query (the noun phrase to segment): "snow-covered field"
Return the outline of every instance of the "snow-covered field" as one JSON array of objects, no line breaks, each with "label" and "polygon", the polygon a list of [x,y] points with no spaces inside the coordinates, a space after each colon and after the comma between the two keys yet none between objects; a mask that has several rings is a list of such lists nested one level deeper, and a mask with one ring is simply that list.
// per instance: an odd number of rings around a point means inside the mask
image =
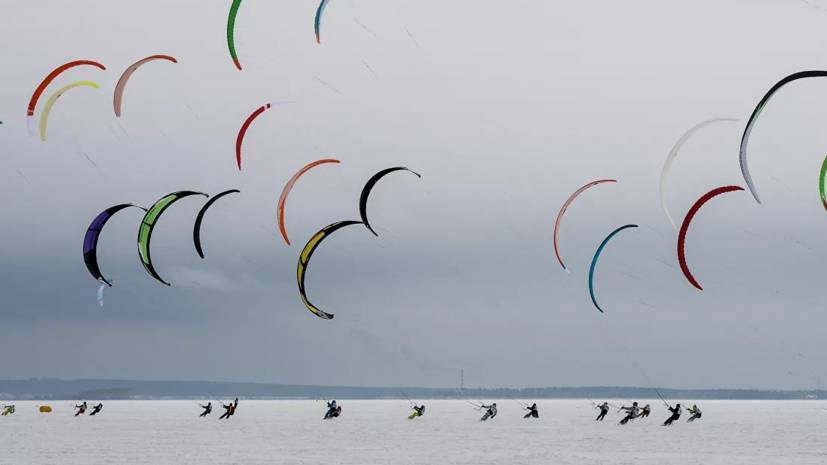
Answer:
[{"label": "snow-covered field", "polygon": [[464,401],[428,401],[425,417],[407,421],[409,410],[407,401],[344,401],[342,418],[322,422],[324,403],[311,401],[241,401],[237,414],[228,421],[218,421],[219,405],[209,418],[197,418],[200,410],[194,401],[107,401],[100,416],[73,418],[70,401],[50,402],[55,411],[49,415],[36,412],[41,402],[16,402],[17,413],[0,419],[0,464],[120,465],[125,464],[359,464],[475,464],[602,464],[750,464],[827,464],[827,401],[707,401],[700,404],[705,416],[697,423],[687,424],[684,417],[671,429],[659,426],[668,415],[658,401],[649,401],[655,408],[652,417],[618,427],[619,413],[612,412],[604,423],[595,423],[593,406],[586,400],[540,400],[540,420],[523,420],[520,404],[512,400],[498,400],[499,414],[494,420],[481,424],[478,413]]}]

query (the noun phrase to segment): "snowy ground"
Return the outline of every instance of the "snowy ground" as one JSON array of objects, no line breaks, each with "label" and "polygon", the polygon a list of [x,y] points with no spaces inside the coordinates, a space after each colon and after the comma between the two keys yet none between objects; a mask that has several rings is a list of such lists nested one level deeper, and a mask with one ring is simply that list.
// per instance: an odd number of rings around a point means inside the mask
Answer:
[{"label": "snowy ground", "polygon": [[668,415],[659,402],[649,401],[655,408],[652,417],[621,427],[616,424],[621,415],[613,411],[603,424],[592,421],[596,413],[585,399],[539,401],[541,420],[523,420],[519,404],[512,400],[498,400],[499,416],[485,424],[478,421],[479,414],[464,401],[427,401],[426,416],[412,421],[406,419],[409,412],[407,401],[342,401],[343,417],[332,421],[321,421],[324,403],[311,401],[241,401],[237,415],[228,421],[218,421],[219,406],[209,418],[198,419],[199,407],[192,401],[108,401],[100,416],[73,418],[70,401],[50,402],[55,411],[49,415],[36,412],[40,402],[16,402],[17,413],[0,419],[0,464],[120,465],[125,464],[269,464],[436,464],[510,465],[515,464],[750,464],[827,464],[827,401],[708,401],[700,404],[705,416],[694,424],[685,423],[686,415],[671,429],[659,426]]}]

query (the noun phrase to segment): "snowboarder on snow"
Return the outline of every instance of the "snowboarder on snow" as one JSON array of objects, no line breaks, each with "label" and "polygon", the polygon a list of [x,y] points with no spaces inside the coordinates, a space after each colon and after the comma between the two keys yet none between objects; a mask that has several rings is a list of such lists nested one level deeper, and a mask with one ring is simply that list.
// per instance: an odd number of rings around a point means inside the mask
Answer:
[{"label": "snowboarder on snow", "polygon": [[605,418],[610,409],[608,402],[603,401],[605,402],[602,404],[596,405],[595,408],[600,410],[600,412],[598,416],[595,420],[596,421],[603,421]]},{"label": "snowboarder on snow", "polygon": [[408,419],[414,419],[414,418],[423,416],[425,411],[425,405],[418,406],[414,404],[415,405],[412,405],[413,412],[409,415]]},{"label": "snowboarder on snow", "polygon": [[627,407],[623,406],[619,409],[627,412],[627,415],[621,420],[619,424],[623,425],[627,424],[630,420],[637,418],[640,414],[640,410],[638,402],[634,401],[631,407]]},{"label": "snowboarder on snow", "polygon": [[679,419],[681,415],[681,407],[679,403],[674,407],[668,407],[668,410],[673,414],[664,422],[663,426],[669,426],[675,421]]},{"label": "snowboarder on snow", "polygon": [[692,415],[687,421],[688,422],[692,422],[697,419],[699,419],[702,417],[702,413],[700,409],[698,408],[696,404],[693,404],[692,407],[688,408],[688,412]]},{"label": "snowboarder on snow", "polygon": [[334,400],[327,402],[328,411],[325,414],[323,419],[329,419],[339,415],[336,415],[338,409],[337,402],[334,398]]},{"label": "snowboarder on snow", "polygon": [[238,403],[238,398],[236,398],[235,401],[227,405],[222,403],[222,407],[226,410],[225,411],[219,418],[220,419],[227,419],[235,413]]},{"label": "snowboarder on snow", "polygon": [[77,416],[85,414],[85,413],[87,409],[87,405],[86,401],[83,401],[81,405],[76,405],[73,407],[77,410],[74,416],[77,417]]},{"label": "snowboarder on snow", "polygon": [[90,413],[90,416],[94,416],[95,415],[101,411],[103,407],[102,403],[98,402],[100,403],[94,406],[93,405],[93,409]]},{"label": "snowboarder on snow", "polygon": [[199,405],[203,410],[203,412],[198,416],[200,417],[204,417],[208,415],[212,412],[212,407],[211,402],[207,402],[209,403],[207,405],[203,405],[199,404]]},{"label": "snowboarder on snow", "polygon": [[490,405],[480,405],[481,409],[487,409],[480,421],[486,421],[493,418],[497,415],[497,407],[495,402]]},{"label": "snowboarder on snow", "polygon": [[536,403],[534,403],[530,406],[526,407],[523,407],[529,412],[524,415],[523,419],[533,418],[538,419],[539,417],[539,413],[538,408]]}]

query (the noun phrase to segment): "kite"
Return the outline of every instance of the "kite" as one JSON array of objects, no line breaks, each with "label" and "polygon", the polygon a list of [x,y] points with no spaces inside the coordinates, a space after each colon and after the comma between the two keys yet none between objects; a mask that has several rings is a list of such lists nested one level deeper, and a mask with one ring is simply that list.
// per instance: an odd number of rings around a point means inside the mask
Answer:
[{"label": "kite", "polygon": [[585,191],[594,186],[603,183],[616,183],[616,179],[601,179],[590,182],[576,190],[565,202],[558,213],[557,217],[555,221],[553,236],[553,244],[556,257],[562,268],[568,272],[567,268],[563,261],[559,251],[558,241],[559,229],[563,216],[569,207],[578,196]]},{"label": "kite", "polygon": [[258,116],[271,107],[270,102],[256,109],[253,113],[251,113],[242,125],[237,135],[236,144],[236,158],[239,171],[241,170],[241,150],[244,138],[248,129],[252,123]]},{"label": "kite", "polygon": [[278,200],[277,212],[279,229],[283,238],[288,246],[291,245],[286,229],[284,217],[287,198],[294,185],[301,176],[309,170],[319,165],[329,163],[340,163],[340,161],[335,159],[321,159],[308,164],[295,173],[285,185]]},{"label": "kite", "polygon": [[242,0],[233,0],[228,16],[227,25],[227,42],[229,51],[233,62],[237,69],[241,70],[242,68],[236,52],[234,40],[234,33],[236,17]]},{"label": "kite", "polygon": [[602,313],[604,312],[597,302],[594,291],[594,274],[597,262],[604,248],[611,239],[617,234],[623,230],[629,228],[636,228],[639,226],[631,223],[618,228],[609,234],[602,242],[597,249],[593,257],[590,267],[588,279],[589,292],[592,302],[597,309]]},{"label": "kite", "polygon": [[329,2],[329,0],[322,0],[318,7],[315,15],[314,26],[316,41],[317,44],[320,44],[320,36],[321,18],[327,5]]},{"label": "kite", "polygon": [[27,117],[30,118],[34,116],[35,108],[40,97],[51,82],[59,75],[70,68],[87,65],[94,66],[102,70],[106,70],[106,68],[103,64],[89,60],[78,60],[76,61],[68,62],[56,68],[45,77],[37,87],[33,93],[30,99],[27,110]]},{"label": "kite", "polygon": [[198,213],[194,224],[193,233],[193,239],[196,250],[199,256],[203,259],[204,255],[202,249],[200,237],[201,223],[206,212],[212,205],[214,203],[222,197],[232,193],[240,193],[240,191],[236,189],[232,189],[220,193],[214,196],[207,201]]},{"label": "kite", "polygon": [[694,217],[702,206],[713,198],[719,195],[730,192],[745,190],[738,186],[724,186],[711,190],[698,199],[689,210],[682,223],[679,233],[677,244],[677,250],[678,260],[682,271],[687,280],[695,287],[699,290],[704,290],[694,277],[688,267],[685,255],[685,242],[688,229]]},{"label": "kite", "polygon": [[422,178],[420,174],[411,170],[406,167],[392,167],[379,171],[370,178],[365,185],[361,193],[359,206],[362,223],[376,236],[378,236],[370,224],[367,218],[367,203],[369,195],[371,191],[379,180],[386,175],[392,172],[402,170],[410,172],[417,176],[418,178]]},{"label": "kite", "polygon": [[154,268],[150,254],[150,241],[156,223],[165,210],[173,203],[185,197],[196,195],[202,195],[208,198],[207,194],[191,191],[179,191],[168,194],[160,199],[148,209],[142,220],[138,233],[138,251],[141,262],[147,272],[156,279],[167,286],[172,285],[160,277]]},{"label": "kite", "polygon": [[825,177],[827,174],[827,157],[825,157],[821,169],[819,177],[819,191],[823,206],[827,211],[827,197],[825,197]]},{"label": "kite", "polygon": [[104,290],[107,285],[108,284],[101,284],[97,291],[97,300],[99,304],[100,308],[104,306]]},{"label": "kite", "polygon": [[818,77],[827,77],[827,71],[813,70],[815,71],[805,71],[794,73],[777,82],[763,97],[755,108],[748,121],[743,133],[740,145],[739,156],[739,162],[744,179],[752,195],[759,204],[761,203],[755,186],[748,167],[747,158],[747,147],[753,127],[757,118],[771,98],[780,88],[787,84],[800,79]]},{"label": "kite", "polygon": [[677,231],[677,226],[668,208],[665,195],[666,182],[673,163],[677,156],[679,151],[686,142],[698,131],[711,124],[718,122],[736,122],[739,120],[732,118],[713,118],[701,122],[688,129],[676,142],[671,149],[664,163],[659,182],[660,197],[662,208],[673,228]]},{"label": "kite", "polygon": [[113,102],[114,110],[116,117],[121,117],[121,108],[123,95],[127,82],[135,71],[144,64],[156,60],[166,60],[174,63],[178,63],[177,59],[168,55],[153,55],[136,62],[129,66],[120,77],[117,83],[114,91]]},{"label": "kite", "polygon": [[307,298],[305,286],[305,278],[311,256],[322,241],[336,231],[344,227],[363,223],[359,221],[339,221],[326,226],[311,237],[300,254],[297,266],[297,283],[301,299],[308,310],[318,317],[327,320],[334,319],[334,314],[325,312],[314,305]]},{"label": "kite", "polygon": [[94,279],[107,285],[112,287],[112,282],[103,276],[99,267],[97,256],[97,246],[98,240],[103,228],[112,216],[118,212],[126,208],[133,207],[145,210],[144,208],[133,204],[120,204],[108,208],[95,217],[89,226],[85,234],[83,244],[83,257],[87,269]]},{"label": "kite", "polygon": [[46,133],[48,120],[51,110],[58,98],[62,96],[67,91],[73,88],[83,86],[91,87],[97,89],[100,87],[98,84],[90,81],[77,81],[62,88],[57,91],[47,100],[41,113],[39,127],[40,137],[42,141],[46,141]]}]

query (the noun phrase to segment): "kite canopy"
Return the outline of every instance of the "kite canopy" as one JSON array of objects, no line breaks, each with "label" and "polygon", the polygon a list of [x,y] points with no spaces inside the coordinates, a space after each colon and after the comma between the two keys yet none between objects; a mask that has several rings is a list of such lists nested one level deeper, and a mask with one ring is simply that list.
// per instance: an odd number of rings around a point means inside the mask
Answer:
[{"label": "kite canopy", "polygon": [[826,211],[827,209],[827,199],[825,195],[825,177],[827,174],[827,157],[825,157],[820,171],[819,180],[819,191],[822,203]]},{"label": "kite canopy", "polygon": [[748,121],[743,133],[739,153],[739,161],[743,177],[752,195],[759,204],[761,203],[748,166],[747,157],[747,147],[752,130],[757,119],[773,95],[785,85],[794,81],[807,78],[820,77],[827,77],[827,71],[814,70],[794,73],[777,82],[763,97],[755,108]]},{"label": "kite canopy", "polygon": [[113,98],[113,106],[116,117],[120,117],[121,115],[122,100],[124,91],[127,83],[136,70],[143,65],[151,61],[160,60],[166,60],[174,63],[178,63],[177,59],[168,55],[153,55],[146,58],[139,60],[128,67],[121,76],[115,87]]},{"label": "kite canopy", "polygon": [[618,228],[610,233],[602,242],[598,247],[593,257],[590,267],[588,279],[588,284],[590,296],[593,304],[601,313],[604,313],[603,309],[598,304],[595,296],[594,287],[594,275],[597,263],[598,260],[603,250],[609,241],[617,234],[625,229],[638,227],[638,225],[632,224],[628,224]]},{"label": "kite canopy", "polygon": [[236,17],[242,0],[233,0],[228,16],[227,25],[227,41],[228,47],[233,63],[238,70],[242,69],[236,52],[234,40],[234,34]]},{"label": "kite canopy", "polygon": [[677,231],[677,226],[668,208],[665,192],[666,188],[666,182],[673,163],[684,144],[697,132],[709,125],[718,122],[737,122],[737,119],[729,118],[713,118],[701,122],[688,129],[676,142],[670,151],[664,163],[659,182],[659,189],[662,208],[673,228]]},{"label": "kite canopy", "polygon": [[285,224],[285,208],[287,199],[290,192],[299,178],[305,173],[311,169],[321,164],[334,163],[338,164],[341,161],[334,159],[323,159],[314,161],[306,165],[293,175],[283,188],[277,206],[277,213],[279,229],[283,238],[288,246],[291,245],[287,232]]},{"label": "kite canopy", "polygon": [[553,244],[556,257],[558,261],[564,270],[569,271],[564,263],[559,250],[558,241],[559,229],[564,215],[569,207],[580,194],[592,187],[604,183],[616,183],[616,179],[601,179],[590,182],[576,190],[565,202],[558,213],[554,226],[553,237]]},{"label": "kite canopy", "polygon": [[254,120],[265,111],[271,107],[270,102],[257,109],[249,115],[242,125],[237,135],[236,144],[236,151],[237,165],[240,172],[241,169],[241,150],[244,138],[248,129]]},{"label": "kite canopy", "polygon": [[700,197],[689,210],[683,221],[679,232],[677,246],[677,254],[681,270],[688,281],[699,290],[704,290],[692,274],[687,264],[685,254],[685,246],[686,236],[690,225],[694,217],[697,213],[708,201],[717,196],[725,193],[745,190],[739,186],[724,186],[712,190]]},{"label": "kite canopy", "polygon": [[144,268],[150,275],[160,282],[168,286],[172,284],[163,280],[156,271],[152,262],[150,251],[150,241],[156,223],[165,210],[174,203],[183,198],[194,195],[201,195],[207,197],[207,194],[193,191],[177,191],[169,194],[163,197],[156,202],[149,208],[144,216],[138,232],[138,249],[139,257]]},{"label": "kite canopy", "polygon": [[107,279],[102,275],[97,258],[97,248],[98,240],[103,228],[112,216],[118,212],[126,208],[133,207],[145,210],[144,208],[133,204],[120,204],[108,208],[95,217],[89,226],[85,234],[83,245],[83,256],[87,269],[94,279],[107,285],[112,286],[111,281]]},{"label": "kite canopy", "polygon": [[316,12],[314,22],[314,26],[316,41],[317,44],[320,44],[320,37],[321,19],[325,9],[330,0],[321,0]]},{"label": "kite canopy", "polygon": [[67,91],[73,88],[84,86],[97,89],[100,87],[97,83],[89,81],[77,81],[62,88],[57,91],[47,100],[41,113],[39,127],[40,137],[42,141],[46,141],[46,135],[48,120],[51,111],[58,98],[59,98]]},{"label": "kite canopy", "polygon": [[97,291],[96,295],[99,306],[102,307],[104,306],[104,290],[107,285],[108,284],[101,284]]},{"label": "kite canopy", "polygon": [[226,195],[233,193],[240,193],[240,191],[236,189],[232,189],[219,193],[208,200],[198,213],[194,224],[193,233],[193,237],[194,245],[199,256],[203,259],[204,257],[200,237],[201,224],[207,210],[218,200]]},{"label": "kite canopy", "polygon": [[299,256],[297,267],[297,280],[298,288],[302,301],[310,312],[322,319],[329,320],[334,318],[334,314],[325,312],[314,305],[310,302],[306,295],[305,280],[311,257],[322,241],[339,229],[349,226],[363,223],[359,221],[339,221],[326,226],[312,236],[308,241]]},{"label": "kite canopy", "polygon": [[370,224],[367,218],[367,202],[371,191],[379,180],[388,174],[397,171],[407,171],[421,178],[420,174],[405,167],[393,167],[382,170],[373,175],[366,183],[361,193],[359,206],[362,223],[376,236],[378,236]]}]

